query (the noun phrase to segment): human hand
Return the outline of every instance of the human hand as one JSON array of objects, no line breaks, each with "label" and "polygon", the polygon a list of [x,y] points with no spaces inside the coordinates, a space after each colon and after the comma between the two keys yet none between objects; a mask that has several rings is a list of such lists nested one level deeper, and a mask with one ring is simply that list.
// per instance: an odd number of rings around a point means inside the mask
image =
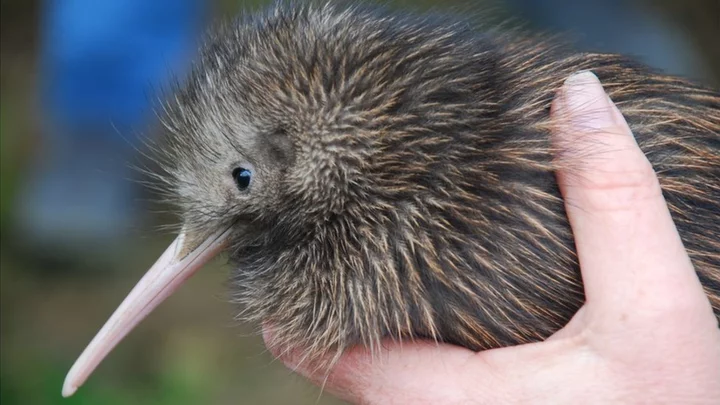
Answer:
[{"label": "human hand", "polygon": [[[569,77],[553,104],[552,115],[558,124],[553,140],[564,152],[558,156],[563,167],[581,170],[582,176],[572,176],[569,170],[560,170],[557,175],[574,235],[586,294],[586,303],[566,326],[544,342],[486,351],[478,353],[456,346],[426,342],[387,342],[379,357],[372,358],[368,349],[357,347],[344,354],[328,376],[299,362],[301,355],[290,353],[280,356],[286,365],[333,393],[351,402],[369,404],[409,403],[416,404],[565,404],[661,404],[720,404],[720,330],[715,316],[680,239],[662,195],[658,180],[621,114],[607,96],[597,78],[589,72]],[[609,152],[600,159],[582,159],[576,151],[589,144],[603,144]],[[266,342],[272,351],[272,336],[266,332]]]}]

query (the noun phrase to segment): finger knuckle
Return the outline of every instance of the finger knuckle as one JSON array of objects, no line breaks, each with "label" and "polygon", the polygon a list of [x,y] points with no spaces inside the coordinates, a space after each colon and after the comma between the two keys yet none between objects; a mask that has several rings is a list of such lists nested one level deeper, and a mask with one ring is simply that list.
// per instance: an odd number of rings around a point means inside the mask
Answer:
[{"label": "finger knuckle", "polygon": [[633,210],[643,206],[645,202],[662,198],[662,192],[657,177],[648,163],[618,170],[599,170],[586,177],[580,186],[583,202],[587,208],[597,211],[622,211]]}]

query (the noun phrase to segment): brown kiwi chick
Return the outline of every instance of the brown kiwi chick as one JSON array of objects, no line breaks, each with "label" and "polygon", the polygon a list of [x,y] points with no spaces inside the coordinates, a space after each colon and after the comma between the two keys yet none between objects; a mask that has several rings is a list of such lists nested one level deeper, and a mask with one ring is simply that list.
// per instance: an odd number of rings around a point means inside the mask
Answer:
[{"label": "brown kiwi chick", "polygon": [[[244,320],[273,324],[276,341],[285,347],[302,346],[309,361],[359,345],[377,348],[382,338],[427,338],[481,350],[542,340],[565,325],[585,300],[571,231],[554,174],[564,161],[552,157],[549,111],[550,101],[567,76],[579,70],[592,69],[625,116],[640,145],[656,171],[678,230],[716,313],[720,318],[720,94],[681,79],[664,76],[621,56],[577,53],[517,34],[496,34],[472,30],[466,22],[447,18],[393,14],[375,8],[322,6],[278,6],[259,16],[245,18],[212,34],[190,78],[169,102],[165,119],[170,135],[162,151],[165,172],[158,176],[180,209],[184,223],[180,236],[111,318],[69,373],[63,394],[71,395],[119,340],[200,265],[224,249],[231,253],[233,297],[242,307]],[[602,144],[582,149],[588,159],[603,159]]]}]

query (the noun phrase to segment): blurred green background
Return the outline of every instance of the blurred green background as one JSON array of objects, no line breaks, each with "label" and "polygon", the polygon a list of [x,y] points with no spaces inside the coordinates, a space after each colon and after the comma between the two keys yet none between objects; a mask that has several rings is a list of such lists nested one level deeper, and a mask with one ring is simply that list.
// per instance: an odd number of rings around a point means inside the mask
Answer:
[{"label": "blurred green background", "polygon": [[[141,227],[135,229],[132,245],[116,256],[94,258],[60,261],[41,259],[32,250],[16,245],[13,232],[14,198],[32,163],[32,158],[41,141],[38,135],[43,120],[37,108],[36,89],[39,1],[2,0],[1,22],[0,129],[0,248],[1,344],[0,401],[3,405],[96,404],[332,404],[338,402],[293,375],[266,352],[255,326],[232,322],[235,308],[226,302],[225,279],[228,269],[219,260],[196,276],[159,308],[118,346],[73,398],[62,399],[60,391],[65,374],[81,351],[134,284],[172,239],[172,235],[157,230],[158,226],[173,220],[165,215],[149,213],[158,207],[149,205]],[[639,3],[642,9],[664,18],[684,35],[700,57],[698,68],[700,79],[714,86],[720,77],[720,14],[717,0],[680,2],[668,0]],[[223,0],[212,3],[213,11],[218,17],[232,15],[239,10],[259,7],[262,1]],[[441,8],[459,4],[463,10],[476,10],[474,2],[408,1],[390,2],[395,6],[414,9]],[[498,18],[513,17],[521,21],[527,17],[542,28],[547,28],[530,16],[520,16],[504,1],[484,1],[484,5]]]}]

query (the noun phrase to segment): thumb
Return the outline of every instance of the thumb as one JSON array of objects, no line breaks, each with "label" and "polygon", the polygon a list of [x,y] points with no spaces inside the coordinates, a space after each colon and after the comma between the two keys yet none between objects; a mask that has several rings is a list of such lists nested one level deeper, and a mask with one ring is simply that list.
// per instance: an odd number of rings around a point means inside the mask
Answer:
[{"label": "thumb", "polygon": [[709,304],[674,224],[662,193],[658,179],[650,163],[641,150],[621,113],[606,94],[597,78],[590,71],[570,76],[553,104],[553,118],[558,124],[552,138],[560,151],[557,178],[565,201],[566,211],[573,231],[586,294],[588,308],[592,308],[594,313],[603,313],[608,320],[622,319],[632,309],[630,317],[669,306],[680,310],[704,307],[708,310]]}]

